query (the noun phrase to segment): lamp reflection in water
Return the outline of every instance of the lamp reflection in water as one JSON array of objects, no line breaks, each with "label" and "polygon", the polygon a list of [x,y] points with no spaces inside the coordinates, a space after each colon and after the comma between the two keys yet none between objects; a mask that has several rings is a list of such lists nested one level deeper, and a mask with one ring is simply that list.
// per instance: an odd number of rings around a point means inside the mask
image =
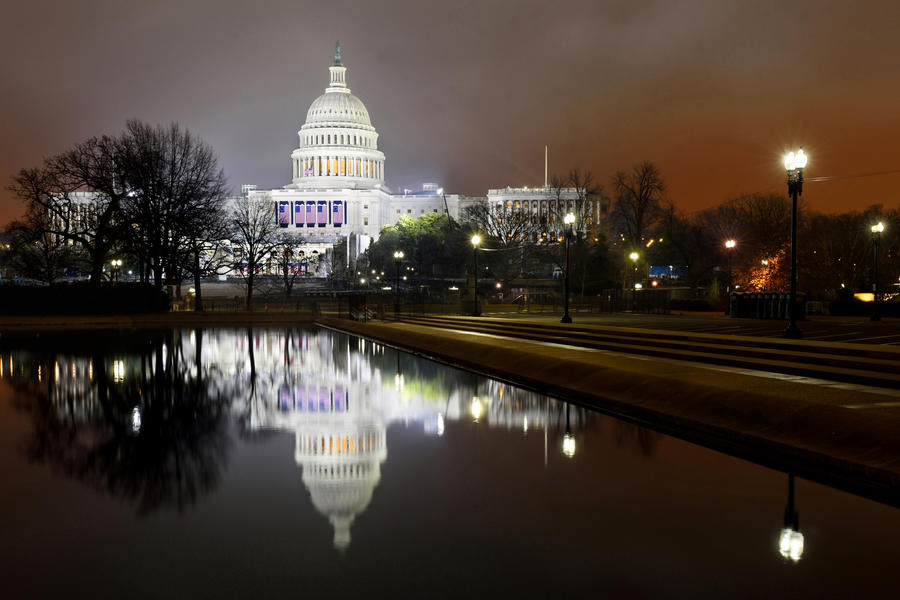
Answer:
[{"label": "lamp reflection in water", "polygon": [[477,423],[482,415],[483,409],[482,403],[478,397],[474,397],[472,401],[470,410],[474,421]]},{"label": "lamp reflection in water", "polygon": [[135,406],[132,411],[132,433],[139,433],[141,428],[142,422],[141,412],[139,407]]},{"label": "lamp reflection in water", "polygon": [[569,458],[574,456],[576,447],[575,438],[571,430],[569,414],[569,403],[566,403],[566,429],[563,437],[562,450],[564,455]]},{"label": "lamp reflection in water", "polygon": [[113,379],[115,383],[119,383],[123,381],[125,377],[125,372],[124,361],[120,360],[115,360],[113,363]]},{"label": "lamp reflection in water", "polygon": [[793,474],[788,474],[788,502],[785,509],[784,520],[784,526],[781,532],[779,540],[779,552],[784,558],[796,563],[801,559],[804,549],[804,536],[799,530],[799,514],[794,505],[794,478]]}]

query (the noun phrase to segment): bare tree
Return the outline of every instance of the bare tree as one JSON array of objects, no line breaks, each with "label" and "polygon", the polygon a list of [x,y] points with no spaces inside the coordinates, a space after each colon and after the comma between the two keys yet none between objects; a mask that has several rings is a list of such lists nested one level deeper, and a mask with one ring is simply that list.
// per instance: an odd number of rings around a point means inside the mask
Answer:
[{"label": "bare tree", "polygon": [[[27,204],[28,211],[45,212],[47,232],[76,244],[86,252],[90,263],[92,284],[99,285],[102,279],[103,267],[109,254],[122,238],[122,234],[127,225],[122,212],[122,204],[130,192],[124,184],[116,149],[116,140],[107,136],[91,138],[66,152],[46,159],[41,167],[21,170],[8,188]],[[78,195],[79,191],[91,192],[90,196]]]},{"label": "bare tree", "polygon": [[273,252],[278,263],[281,276],[285,301],[290,299],[293,286],[301,272],[300,261],[308,259],[303,254],[301,247],[305,241],[298,232],[288,230],[275,235],[276,240],[273,248]]},{"label": "bare tree", "polygon": [[659,220],[663,214],[661,202],[665,186],[663,180],[656,166],[648,161],[644,161],[633,168],[631,172],[617,171],[614,176],[614,190],[616,198],[611,217],[613,226],[618,234],[625,237],[627,244],[636,247],[641,244],[645,235]]},{"label": "bare tree", "polygon": [[8,253],[11,267],[20,274],[46,282],[51,285],[61,276],[66,268],[72,265],[77,255],[77,248],[62,237],[52,233],[49,223],[49,215],[38,207],[30,207],[24,220],[11,223],[6,228],[8,242],[10,247]]},{"label": "bare tree", "polygon": [[273,204],[266,197],[260,198],[243,197],[236,200],[232,210],[230,222],[233,228],[233,236],[232,240],[237,260],[242,263],[237,270],[243,279],[247,289],[246,303],[247,311],[251,310],[252,297],[257,274],[263,268],[265,259],[270,258],[278,243],[277,234],[279,228]]},{"label": "bare tree", "polygon": [[528,240],[537,228],[531,214],[519,208],[505,206],[498,204],[492,204],[484,200],[480,200],[466,208],[466,220],[474,225],[488,236],[498,245],[502,247],[511,247],[516,246]]},{"label": "bare tree", "polygon": [[[131,231],[137,238],[132,246],[141,250],[153,273],[155,287],[160,290],[165,282],[179,284],[186,274],[192,276],[199,296],[201,277],[211,270],[206,257],[215,256],[222,241],[228,237],[228,221],[222,204],[226,191],[226,179],[212,148],[176,124],[156,127],[131,119],[119,141],[118,148],[124,178],[130,190],[125,206],[130,220],[135,226]],[[197,299],[202,310],[202,298]]]}]

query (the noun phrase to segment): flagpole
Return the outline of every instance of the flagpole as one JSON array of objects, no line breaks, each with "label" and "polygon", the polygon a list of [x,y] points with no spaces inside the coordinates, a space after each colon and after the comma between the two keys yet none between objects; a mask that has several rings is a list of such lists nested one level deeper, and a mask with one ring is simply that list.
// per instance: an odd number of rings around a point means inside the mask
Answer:
[{"label": "flagpole", "polygon": [[548,184],[548,147],[549,146],[545,145],[545,156],[544,183],[544,188],[546,188]]}]

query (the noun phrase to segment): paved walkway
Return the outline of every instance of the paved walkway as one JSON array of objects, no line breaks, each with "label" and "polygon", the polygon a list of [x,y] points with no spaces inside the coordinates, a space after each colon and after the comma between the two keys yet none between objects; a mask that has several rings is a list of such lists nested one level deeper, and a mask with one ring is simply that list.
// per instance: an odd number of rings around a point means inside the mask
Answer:
[{"label": "paved walkway", "polygon": [[[781,337],[788,321],[761,319],[732,318],[718,312],[685,312],[665,315],[618,313],[571,313],[574,323],[610,326],[634,327],[653,329],[767,337]],[[797,323],[804,335],[804,339],[843,342],[900,346],[900,319],[887,318],[874,322],[867,317],[844,317],[819,315]],[[537,320],[543,322],[559,322],[562,313],[542,313],[494,312],[488,306],[483,315],[495,318]]]}]

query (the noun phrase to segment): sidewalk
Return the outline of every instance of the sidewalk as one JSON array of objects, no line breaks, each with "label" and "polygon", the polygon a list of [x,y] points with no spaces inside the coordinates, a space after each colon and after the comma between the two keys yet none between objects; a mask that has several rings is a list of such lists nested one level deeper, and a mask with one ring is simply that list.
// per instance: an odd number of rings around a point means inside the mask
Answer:
[{"label": "sidewalk", "polygon": [[[745,335],[765,337],[781,337],[788,321],[783,320],[732,318],[720,312],[694,312],[682,311],[669,314],[617,313],[570,313],[574,323],[582,324],[682,331],[691,332],[719,333],[725,335]],[[900,346],[900,319],[888,318],[875,322],[866,317],[816,315],[797,323],[804,335],[804,339],[843,342]],[[492,312],[489,305],[485,307],[484,316],[503,319],[530,320],[547,323],[560,321],[562,313],[532,313],[501,311]]]}]

